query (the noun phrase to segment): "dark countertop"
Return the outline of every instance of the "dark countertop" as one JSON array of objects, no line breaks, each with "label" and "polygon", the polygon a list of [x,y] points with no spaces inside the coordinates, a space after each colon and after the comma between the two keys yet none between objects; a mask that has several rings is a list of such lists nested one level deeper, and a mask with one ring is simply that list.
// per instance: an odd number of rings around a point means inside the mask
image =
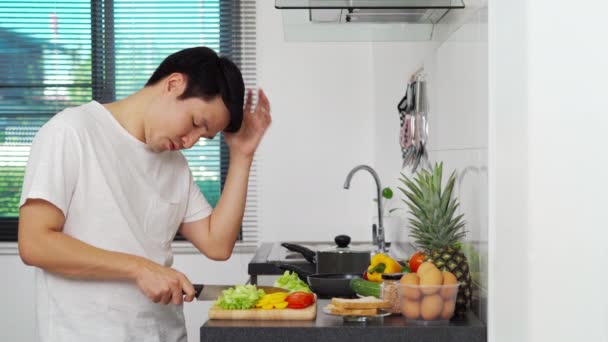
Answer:
[{"label": "dark countertop", "polygon": [[361,323],[355,322],[346,322],[340,317],[330,316],[323,313],[322,308],[328,304],[330,300],[319,300],[317,304],[317,316],[315,321],[280,321],[208,320],[200,329],[200,341],[207,341],[288,341],[292,342],[331,341],[346,341],[351,342],[379,340],[385,342],[395,341],[438,342],[458,341],[475,342],[483,342],[487,341],[486,332],[486,326],[471,312],[463,320],[433,325],[416,325],[409,323],[400,315],[394,315],[375,321]]}]

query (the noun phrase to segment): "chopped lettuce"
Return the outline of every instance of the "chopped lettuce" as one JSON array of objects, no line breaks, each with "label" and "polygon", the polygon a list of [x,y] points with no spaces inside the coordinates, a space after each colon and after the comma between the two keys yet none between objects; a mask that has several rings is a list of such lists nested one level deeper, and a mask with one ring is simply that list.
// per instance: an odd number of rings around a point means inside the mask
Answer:
[{"label": "chopped lettuce", "polygon": [[274,286],[282,288],[287,290],[290,292],[295,292],[299,291],[311,293],[313,292],[310,289],[307,284],[300,279],[297,274],[289,271],[285,271],[285,273],[275,281]]},{"label": "chopped lettuce", "polygon": [[224,309],[236,310],[239,309],[252,309],[260,298],[265,295],[265,292],[254,285],[236,285],[235,287],[224,290],[222,295],[218,299],[215,304]]}]

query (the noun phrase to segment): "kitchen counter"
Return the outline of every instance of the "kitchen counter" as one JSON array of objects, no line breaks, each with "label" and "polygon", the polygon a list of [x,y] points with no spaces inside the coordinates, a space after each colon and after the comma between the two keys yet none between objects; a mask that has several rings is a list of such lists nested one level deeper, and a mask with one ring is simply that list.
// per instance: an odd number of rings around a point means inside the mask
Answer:
[{"label": "kitchen counter", "polygon": [[317,304],[317,316],[315,321],[266,321],[224,320],[208,320],[200,329],[200,341],[248,341],[288,341],[292,342],[329,341],[346,341],[350,342],[380,340],[384,342],[392,341],[441,342],[455,341],[486,342],[486,327],[474,314],[470,313],[462,320],[451,322],[447,324],[427,325],[409,325],[401,315],[393,315],[380,320],[362,323],[354,322],[344,322],[341,317],[330,316],[323,313],[321,309],[328,304],[330,300],[319,300]]}]

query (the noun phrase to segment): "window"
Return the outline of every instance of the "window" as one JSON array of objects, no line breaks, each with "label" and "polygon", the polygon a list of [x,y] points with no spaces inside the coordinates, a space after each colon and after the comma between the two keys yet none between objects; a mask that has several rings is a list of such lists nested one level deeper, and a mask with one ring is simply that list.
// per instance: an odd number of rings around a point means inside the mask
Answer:
[{"label": "window", "polygon": [[[0,241],[16,241],[18,206],[23,176],[29,152],[29,147],[38,129],[53,115],[67,107],[80,105],[94,99],[102,103],[125,97],[141,88],[158,65],[167,55],[187,47],[205,45],[230,58],[241,68],[247,88],[256,87],[255,58],[255,1],[193,0],[32,0],[26,1],[0,0]],[[196,181],[210,203],[214,206],[219,198],[228,167],[228,150],[220,134],[213,140],[202,139],[191,149],[184,152]],[[243,244],[256,244],[257,221],[255,213],[255,161],[250,192],[241,236]]]}]

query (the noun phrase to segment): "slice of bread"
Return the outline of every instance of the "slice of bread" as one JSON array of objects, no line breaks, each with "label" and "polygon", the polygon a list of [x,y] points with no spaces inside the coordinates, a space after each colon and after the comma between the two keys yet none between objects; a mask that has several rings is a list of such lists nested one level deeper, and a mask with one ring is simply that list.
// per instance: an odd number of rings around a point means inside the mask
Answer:
[{"label": "slice of bread", "polygon": [[333,314],[347,316],[372,316],[377,314],[377,309],[373,308],[367,309],[347,309],[340,307],[335,306],[331,304],[328,304],[325,308],[325,309]]},{"label": "slice of bread", "polygon": [[334,306],[346,309],[372,309],[387,308],[391,307],[391,303],[387,301],[370,296],[371,297],[365,297],[354,299],[332,298],[331,304]]}]

